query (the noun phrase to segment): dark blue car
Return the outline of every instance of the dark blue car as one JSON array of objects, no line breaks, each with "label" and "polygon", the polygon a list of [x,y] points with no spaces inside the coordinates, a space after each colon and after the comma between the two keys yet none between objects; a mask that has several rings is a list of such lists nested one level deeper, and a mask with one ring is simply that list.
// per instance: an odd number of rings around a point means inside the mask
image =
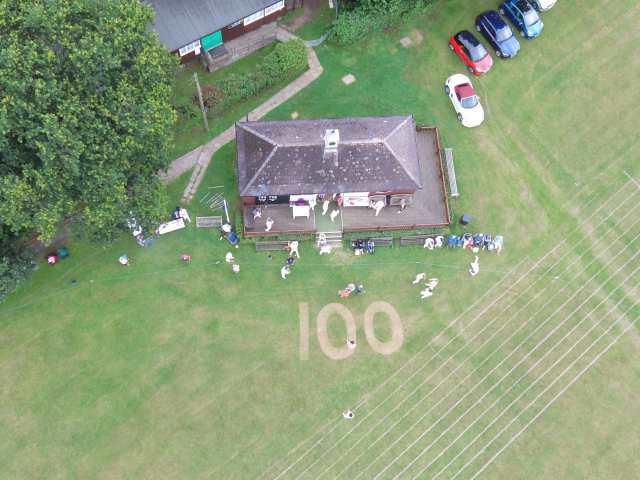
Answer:
[{"label": "dark blue car", "polygon": [[530,39],[538,37],[543,29],[543,23],[533,6],[526,0],[507,0],[500,5],[500,13],[508,17],[511,21],[521,33],[523,37]]},{"label": "dark blue car", "polygon": [[516,56],[520,48],[520,44],[510,28],[497,11],[491,10],[484,12],[477,16],[475,22],[476,28],[487,40],[494,48],[497,56],[503,58],[511,58]]}]

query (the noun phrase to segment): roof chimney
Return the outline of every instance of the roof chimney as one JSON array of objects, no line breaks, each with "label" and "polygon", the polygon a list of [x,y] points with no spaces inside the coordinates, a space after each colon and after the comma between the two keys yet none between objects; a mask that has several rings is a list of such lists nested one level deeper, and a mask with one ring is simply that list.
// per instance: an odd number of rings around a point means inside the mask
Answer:
[{"label": "roof chimney", "polygon": [[326,129],[324,139],[325,140],[324,151],[325,154],[330,153],[337,153],[340,138],[338,129]]},{"label": "roof chimney", "polygon": [[333,158],[333,163],[335,167],[339,167],[338,158],[339,130],[338,129],[325,129],[324,144],[324,150],[323,155],[326,160]]}]

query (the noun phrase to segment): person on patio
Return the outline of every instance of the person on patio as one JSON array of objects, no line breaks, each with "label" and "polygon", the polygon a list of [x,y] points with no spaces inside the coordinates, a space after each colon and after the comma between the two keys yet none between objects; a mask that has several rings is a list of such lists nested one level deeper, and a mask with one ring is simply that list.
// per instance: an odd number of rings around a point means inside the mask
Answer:
[{"label": "person on patio", "polygon": [[270,232],[275,222],[274,221],[272,217],[267,217],[265,224],[266,225],[265,232]]},{"label": "person on patio", "polygon": [[405,198],[402,198],[400,202],[400,208],[398,211],[398,213],[401,213],[405,211],[407,204],[407,202]]},{"label": "person on patio", "polygon": [[323,202],[322,213],[323,217],[327,212],[329,208],[330,202],[330,201],[327,197]]},{"label": "person on patio", "polygon": [[262,213],[261,209],[256,207],[257,208],[254,208],[252,212],[254,221],[257,219],[262,217]]},{"label": "person on patio", "polygon": [[375,216],[377,217],[382,210],[384,208],[385,204],[382,200],[379,200],[375,202],[371,201],[369,206],[375,210]]},{"label": "person on patio", "polygon": [[340,210],[338,209],[334,209],[330,214],[330,220],[333,222],[335,222],[335,218],[340,214]]}]

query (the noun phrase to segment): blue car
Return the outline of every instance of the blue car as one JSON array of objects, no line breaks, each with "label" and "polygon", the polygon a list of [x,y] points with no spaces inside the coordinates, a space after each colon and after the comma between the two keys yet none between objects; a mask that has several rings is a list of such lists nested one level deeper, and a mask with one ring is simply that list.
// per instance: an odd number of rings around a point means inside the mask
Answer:
[{"label": "blue car", "polygon": [[508,17],[511,21],[520,31],[522,36],[526,38],[531,39],[538,37],[542,31],[544,26],[542,21],[533,6],[526,0],[507,0],[500,5],[500,13]]},{"label": "blue car", "polygon": [[477,16],[475,22],[476,30],[482,34],[495,50],[497,56],[503,58],[511,58],[516,56],[520,48],[520,44],[514,35],[511,29],[496,10],[490,10],[484,12]]}]

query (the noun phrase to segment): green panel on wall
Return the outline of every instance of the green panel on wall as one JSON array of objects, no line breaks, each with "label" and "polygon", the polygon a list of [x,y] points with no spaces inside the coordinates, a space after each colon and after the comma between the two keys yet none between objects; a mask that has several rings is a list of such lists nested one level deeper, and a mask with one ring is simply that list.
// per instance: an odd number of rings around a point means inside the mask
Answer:
[{"label": "green panel on wall", "polygon": [[222,35],[221,31],[218,31],[206,36],[201,39],[201,44],[204,51],[208,51],[218,46],[223,44]]}]

